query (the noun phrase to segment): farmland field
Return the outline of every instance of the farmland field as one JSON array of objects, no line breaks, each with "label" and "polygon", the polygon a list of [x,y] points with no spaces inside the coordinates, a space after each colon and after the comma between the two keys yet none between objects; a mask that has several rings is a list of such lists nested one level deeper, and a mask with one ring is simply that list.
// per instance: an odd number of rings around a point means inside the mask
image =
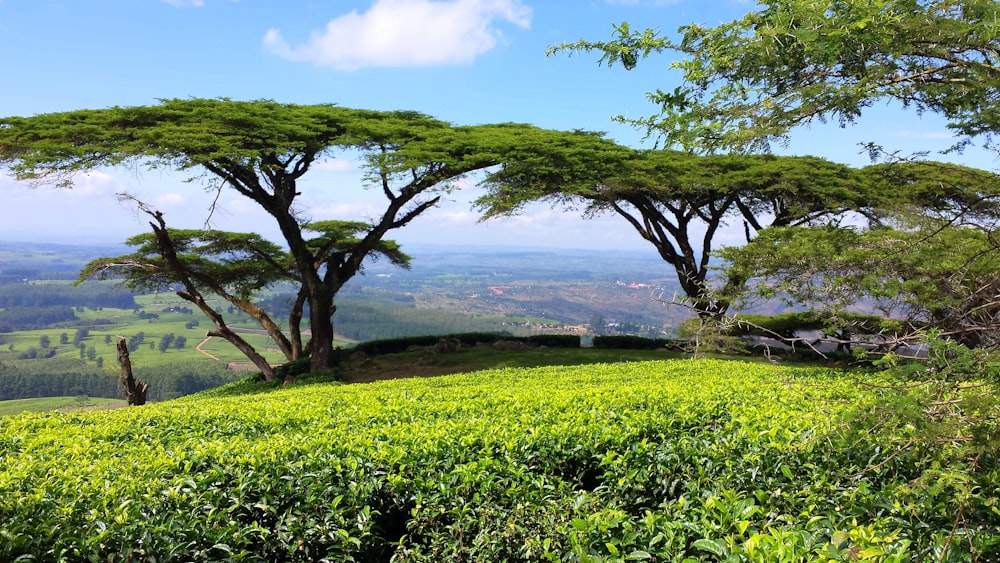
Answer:
[{"label": "farmland field", "polygon": [[0,401],[0,416],[20,413],[25,411],[34,412],[40,412],[56,410],[74,411],[125,406],[126,402],[122,400],[81,396],[79,397],[49,397]]},{"label": "farmland field", "polygon": [[26,555],[42,559],[319,561],[568,560],[591,561],[966,561],[975,553],[984,562],[1000,553],[997,464],[974,476],[946,470],[950,444],[905,448],[914,429],[884,421],[873,426],[858,413],[899,397],[874,377],[816,368],[797,368],[721,360],[666,360],[567,367],[501,369],[422,379],[404,379],[366,384],[306,383],[276,387],[242,383],[147,407],[88,413],[20,415],[4,418],[0,433],[0,560]]}]

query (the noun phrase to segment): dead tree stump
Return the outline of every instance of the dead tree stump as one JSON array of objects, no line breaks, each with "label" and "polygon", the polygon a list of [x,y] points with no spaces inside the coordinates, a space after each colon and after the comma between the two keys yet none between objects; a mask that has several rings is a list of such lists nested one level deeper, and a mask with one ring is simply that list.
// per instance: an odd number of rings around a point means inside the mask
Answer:
[{"label": "dead tree stump", "polygon": [[120,383],[123,389],[127,402],[129,406],[138,406],[145,405],[148,388],[148,383],[136,380],[133,376],[129,354],[126,341],[124,337],[119,337],[116,342],[118,357],[121,368]]}]

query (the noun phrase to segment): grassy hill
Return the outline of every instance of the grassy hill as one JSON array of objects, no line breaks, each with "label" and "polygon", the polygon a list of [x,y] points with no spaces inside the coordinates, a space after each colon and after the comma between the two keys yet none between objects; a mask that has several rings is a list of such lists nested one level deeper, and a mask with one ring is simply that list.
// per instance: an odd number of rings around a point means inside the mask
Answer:
[{"label": "grassy hill", "polygon": [[30,555],[40,560],[449,561],[959,561],[1000,556],[999,471],[994,463],[976,475],[946,469],[953,444],[939,443],[910,447],[914,430],[894,420],[873,421],[864,414],[911,391],[889,390],[876,375],[733,361],[675,359],[671,360],[484,370],[438,377],[397,379],[364,384],[310,383],[276,386],[243,382],[148,407],[88,413],[16,415],[0,421],[0,561]]}]

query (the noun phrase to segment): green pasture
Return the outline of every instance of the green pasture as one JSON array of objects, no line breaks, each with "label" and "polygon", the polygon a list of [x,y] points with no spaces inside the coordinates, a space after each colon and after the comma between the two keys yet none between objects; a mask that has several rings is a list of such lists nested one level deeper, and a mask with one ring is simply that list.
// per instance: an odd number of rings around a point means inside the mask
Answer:
[{"label": "green pasture", "polygon": [[[0,358],[13,359],[31,347],[40,348],[40,340],[43,335],[50,339],[50,348],[56,348],[57,356],[80,358],[80,349],[71,343],[78,328],[86,328],[90,334],[82,340],[85,348],[94,347],[97,357],[104,357],[105,366],[113,366],[117,360],[116,340],[120,336],[131,337],[141,332],[146,336],[143,344],[129,351],[135,365],[155,366],[173,363],[180,359],[202,359],[216,361],[196,349],[213,325],[201,312],[195,309],[192,314],[162,312],[166,308],[192,305],[171,294],[137,296],[142,312],[156,314],[158,318],[142,318],[139,312],[127,309],[104,308],[97,310],[86,308],[75,313],[80,320],[75,326],[21,331],[4,334],[4,342],[0,349]],[[269,360],[276,362],[284,361],[284,357],[265,335],[252,332],[260,330],[258,325],[247,318],[224,313],[232,327],[236,329]],[[234,346],[219,338],[211,338],[203,347],[203,351],[218,357],[222,363],[234,362],[245,363],[247,359]],[[183,349],[171,347],[162,353],[158,348],[159,340],[168,333],[187,338]],[[71,342],[60,344],[60,337],[64,332]],[[192,321],[198,325],[187,328]]]},{"label": "green pasture", "polygon": [[93,397],[82,397],[49,397],[29,399],[20,399],[0,401],[0,416],[19,414],[25,412],[36,412],[59,411],[69,412],[85,410],[86,411],[104,408],[121,407],[127,404],[122,400]]},{"label": "green pasture", "polygon": [[0,424],[0,560],[25,560],[452,561],[747,561],[751,562],[876,561],[986,561],[1000,553],[1000,470],[994,462],[973,475],[947,465],[957,444],[934,442],[911,447],[919,429],[888,418],[874,424],[861,414],[890,403],[902,403],[919,387],[895,388],[876,375],[733,361],[677,359],[671,360],[484,370],[442,377],[401,379],[364,384],[304,383],[279,386],[241,382],[177,400],[142,407],[90,413],[16,415]]}]

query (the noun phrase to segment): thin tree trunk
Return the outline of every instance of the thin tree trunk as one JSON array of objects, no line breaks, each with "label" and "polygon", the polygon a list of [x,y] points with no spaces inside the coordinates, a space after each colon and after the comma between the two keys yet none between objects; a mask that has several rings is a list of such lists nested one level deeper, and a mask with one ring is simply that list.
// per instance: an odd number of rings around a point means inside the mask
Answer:
[{"label": "thin tree trunk", "polygon": [[195,304],[201,311],[213,321],[218,329],[207,332],[207,336],[216,336],[224,339],[231,343],[245,355],[261,372],[265,380],[270,381],[277,378],[273,368],[252,346],[230,328],[225,322],[222,316],[211,307],[193,285],[188,285],[189,291],[177,291],[176,294],[183,299]]},{"label": "thin tree trunk", "polygon": [[119,337],[116,342],[118,357],[121,368],[120,382],[125,394],[125,397],[129,406],[140,406],[145,404],[148,390],[148,383],[136,380],[133,375],[131,363],[126,341],[124,337]]},{"label": "thin tree trunk", "polygon": [[301,324],[306,296],[304,289],[300,288],[289,316],[289,327],[290,337],[294,357],[291,359],[296,360],[302,357],[304,349],[301,330]]},{"label": "thin tree trunk", "polygon": [[266,381],[271,381],[277,378],[273,368],[262,355],[257,352],[249,343],[233,331],[227,326],[223,325],[217,330],[208,331],[206,335],[223,338],[232,344],[244,354],[260,371]]}]

